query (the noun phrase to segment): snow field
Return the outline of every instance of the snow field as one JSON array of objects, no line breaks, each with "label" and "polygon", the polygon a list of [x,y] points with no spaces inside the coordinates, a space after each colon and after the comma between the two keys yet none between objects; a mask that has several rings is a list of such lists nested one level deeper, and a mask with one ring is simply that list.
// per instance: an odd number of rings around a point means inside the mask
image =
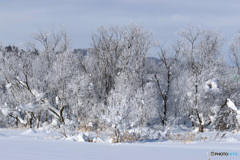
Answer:
[{"label": "snow field", "polygon": [[[43,131],[39,130],[40,131],[28,130],[26,131],[22,130],[0,129],[0,160],[44,160],[42,159],[50,160],[87,160],[144,160],[148,159],[155,160],[163,159],[172,160],[200,160],[209,159],[208,155],[212,152],[234,152],[240,154],[240,142],[235,140],[231,141],[229,136],[227,141],[221,143],[217,142],[194,142],[187,144],[180,142],[167,141],[152,143],[127,143],[121,144],[99,143],[78,142],[74,142],[69,139],[63,140],[56,140]],[[227,159],[240,159],[239,155],[235,156],[222,157],[218,156],[210,156],[210,160]]]}]

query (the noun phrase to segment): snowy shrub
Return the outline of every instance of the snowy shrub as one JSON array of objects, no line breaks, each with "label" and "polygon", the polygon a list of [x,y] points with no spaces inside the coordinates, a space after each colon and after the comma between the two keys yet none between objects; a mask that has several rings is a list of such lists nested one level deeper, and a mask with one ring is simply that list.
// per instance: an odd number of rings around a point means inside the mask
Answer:
[{"label": "snowy shrub", "polygon": [[220,109],[218,113],[217,112],[217,116],[215,124],[215,128],[220,130],[221,131],[231,131],[237,129],[238,131],[239,127],[239,122],[237,118],[237,112],[228,106],[226,102]]}]

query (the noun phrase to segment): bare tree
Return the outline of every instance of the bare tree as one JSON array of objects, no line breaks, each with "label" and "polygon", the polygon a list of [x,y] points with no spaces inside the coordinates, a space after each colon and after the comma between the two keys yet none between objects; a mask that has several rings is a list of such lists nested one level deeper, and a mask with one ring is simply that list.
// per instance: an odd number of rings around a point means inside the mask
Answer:
[{"label": "bare tree", "polygon": [[[105,106],[105,109],[100,110],[103,114],[110,113],[108,116],[113,118],[113,122],[117,115],[118,114],[121,115],[122,119],[126,119],[126,114],[128,115],[133,111],[132,108],[136,107],[136,105],[130,106],[131,102],[136,93],[141,91],[142,98],[140,95],[137,103],[140,108],[139,109],[142,113],[138,116],[141,124],[143,124],[144,118],[146,114],[144,110],[143,96],[145,81],[146,72],[145,69],[145,58],[148,51],[150,47],[151,41],[151,34],[144,30],[140,26],[132,25],[121,27],[100,28],[99,29],[97,34],[93,34],[92,39],[92,43],[93,47],[90,51],[88,57],[88,63],[87,72],[89,73],[93,83],[93,85],[99,98],[99,106]],[[122,87],[118,85],[124,83],[128,88],[127,92],[120,88],[127,88],[123,86]],[[123,110],[115,110],[118,106]],[[123,98],[120,102],[119,97]],[[130,87],[133,90],[129,90]],[[119,95],[123,94],[123,96]],[[128,120],[130,119],[128,116]]]},{"label": "bare tree", "polygon": [[237,70],[237,76],[236,74],[237,84],[237,88],[239,83],[238,80],[239,82],[240,68],[240,33],[236,33],[230,45],[230,58],[235,66]]},{"label": "bare tree", "polygon": [[185,60],[187,64],[187,68],[193,82],[194,89],[192,93],[193,99],[192,98],[193,105],[192,110],[192,114],[195,115],[199,126],[199,132],[203,132],[203,119],[201,116],[204,111],[204,107],[201,106],[200,98],[203,91],[201,87],[208,79],[214,78],[214,74],[215,74],[219,63],[221,58],[220,55],[220,48],[222,44],[222,38],[218,32],[216,31],[203,30],[199,28],[195,29],[190,27],[185,30],[181,30],[179,33],[183,40],[185,44],[183,54]]},{"label": "bare tree", "polygon": [[[160,62],[157,68],[156,69],[156,73],[154,73],[153,79],[156,84],[159,91],[161,97],[163,101],[162,105],[163,107],[163,116],[161,121],[163,126],[166,126],[167,118],[167,114],[169,107],[169,99],[172,98],[173,94],[171,92],[173,80],[177,77],[177,68],[179,63],[178,62],[178,57],[181,50],[181,47],[180,42],[173,46],[172,51],[164,48],[164,45],[159,44],[158,46],[159,48],[158,57],[159,55]],[[161,116],[161,111],[159,107],[159,113]]]}]

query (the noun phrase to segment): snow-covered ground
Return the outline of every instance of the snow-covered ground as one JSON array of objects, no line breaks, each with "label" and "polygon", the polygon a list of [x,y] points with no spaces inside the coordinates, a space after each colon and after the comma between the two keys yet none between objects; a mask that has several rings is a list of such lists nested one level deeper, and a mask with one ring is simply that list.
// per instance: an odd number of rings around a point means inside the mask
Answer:
[{"label": "snow-covered ground", "polygon": [[[221,142],[223,143],[215,142],[193,142],[188,144],[184,144],[180,142],[173,142],[169,141],[149,143],[129,143],[121,144],[99,143],[80,142],[64,140],[54,140],[53,136],[42,131],[24,130],[0,129],[0,160],[86,160],[135,160],[146,160],[148,159],[155,160],[205,160],[209,159],[213,160],[228,159],[240,159],[240,142]],[[234,152],[235,156],[211,156],[207,156],[212,152],[226,152],[230,153]]]}]

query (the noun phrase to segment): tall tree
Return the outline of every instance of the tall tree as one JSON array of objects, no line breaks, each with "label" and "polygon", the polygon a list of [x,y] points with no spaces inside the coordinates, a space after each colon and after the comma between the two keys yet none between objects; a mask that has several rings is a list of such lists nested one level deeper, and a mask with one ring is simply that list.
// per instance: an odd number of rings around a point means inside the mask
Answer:
[{"label": "tall tree", "polygon": [[199,126],[199,132],[203,132],[203,113],[206,109],[201,103],[201,97],[203,93],[203,87],[205,82],[210,79],[214,78],[215,74],[221,60],[221,54],[220,50],[222,43],[222,37],[217,31],[203,30],[199,28],[195,29],[191,27],[188,28],[179,32],[179,33],[184,43],[184,47],[183,56],[185,60],[189,75],[192,82],[192,89],[191,93],[192,111],[192,118],[195,119]]}]

